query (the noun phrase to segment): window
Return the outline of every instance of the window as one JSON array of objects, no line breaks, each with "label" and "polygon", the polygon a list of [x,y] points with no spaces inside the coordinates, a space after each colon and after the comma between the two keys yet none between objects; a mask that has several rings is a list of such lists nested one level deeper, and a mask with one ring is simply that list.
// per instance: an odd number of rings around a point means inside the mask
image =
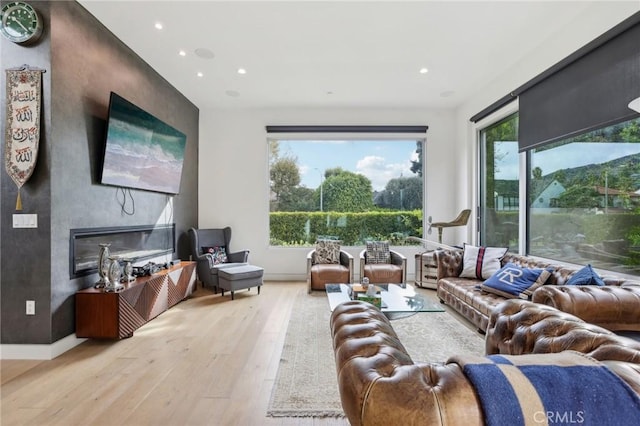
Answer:
[{"label": "window", "polygon": [[594,267],[631,274],[640,275],[640,119],[635,119],[530,150],[530,169],[528,191],[531,201],[529,219],[529,252],[533,255],[580,264],[591,263]]},{"label": "window", "polygon": [[319,236],[340,239],[345,246],[363,245],[366,240],[389,240],[392,245],[405,245],[407,236],[422,237],[423,223],[423,160],[422,156],[424,140],[409,139],[361,140],[337,140],[269,139],[270,217],[270,244],[274,246],[312,246]]},{"label": "window", "polygon": [[519,204],[519,172],[518,149],[518,114],[513,114],[498,122],[481,130],[480,134],[481,148],[480,213],[480,243],[487,246],[509,247],[510,251],[518,252]]}]

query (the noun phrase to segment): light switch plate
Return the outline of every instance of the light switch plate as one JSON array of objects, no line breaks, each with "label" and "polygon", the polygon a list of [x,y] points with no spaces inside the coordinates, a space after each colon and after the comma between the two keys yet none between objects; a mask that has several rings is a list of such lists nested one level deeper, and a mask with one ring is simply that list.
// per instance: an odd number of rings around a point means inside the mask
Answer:
[{"label": "light switch plate", "polygon": [[13,228],[38,228],[37,219],[37,214],[13,214]]}]

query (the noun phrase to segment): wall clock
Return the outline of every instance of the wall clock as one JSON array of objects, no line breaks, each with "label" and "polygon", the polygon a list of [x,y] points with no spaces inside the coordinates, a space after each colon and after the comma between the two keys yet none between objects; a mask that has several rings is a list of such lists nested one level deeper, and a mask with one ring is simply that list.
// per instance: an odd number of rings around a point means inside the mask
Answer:
[{"label": "wall clock", "polygon": [[24,44],[34,42],[41,36],[43,28],[42,20],[34,8],[30,5],[24,2],[14,1],[5,4],[0,11],[0,33],[9,40],[15,43]]}]

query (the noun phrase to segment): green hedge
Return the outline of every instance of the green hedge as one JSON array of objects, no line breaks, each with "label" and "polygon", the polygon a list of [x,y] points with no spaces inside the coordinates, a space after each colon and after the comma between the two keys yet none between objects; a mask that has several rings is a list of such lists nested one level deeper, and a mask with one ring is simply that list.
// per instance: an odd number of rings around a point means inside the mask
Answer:
[{"label": "green hedge", "polygon": [[362,245],[368,240],[388,240],[394,245],[403,245],[408,244],[404,241],[407,236],[422,236],[422,210],[411,210],[413,211],[388,212],[345,213],[341,212],[270,212],[270,245],[307,246],[313,245],[318,237],[332,237],[341,240],[343,246],[357,246]]}]

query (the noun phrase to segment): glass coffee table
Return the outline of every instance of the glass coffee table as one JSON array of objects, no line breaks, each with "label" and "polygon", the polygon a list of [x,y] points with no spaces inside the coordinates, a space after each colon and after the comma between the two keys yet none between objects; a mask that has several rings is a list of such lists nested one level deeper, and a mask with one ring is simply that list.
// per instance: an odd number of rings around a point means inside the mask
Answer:
[{"label": "glass coffee table", "polygon": [[[381,297],[381,305],[380,309],[388,318],[393,319],[400,318],[420,312],[444,312],[445,310],[440,303],[436,302],[417,293],[414,287],[409,284],[370,284],[370,286],[375,286]],[[361,284],[326,284],[325,287],[331,311],[341,303],[357,299],[357,294],[363,290]]]}]

